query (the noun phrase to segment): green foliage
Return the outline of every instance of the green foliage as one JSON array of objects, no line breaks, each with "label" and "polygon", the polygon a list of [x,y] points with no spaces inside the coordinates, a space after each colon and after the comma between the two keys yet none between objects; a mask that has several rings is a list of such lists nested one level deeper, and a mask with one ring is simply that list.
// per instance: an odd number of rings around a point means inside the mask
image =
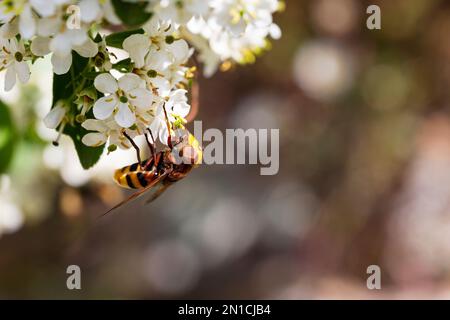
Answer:
[{"label": "green foliage", "polygon": [[16,129],[13,123],[9,109],[4,103],[0,101],[0,173],[6,172],[13,157],[15,147],[15,143]]},{"label": "green foliage", "polygon": [[122,45],[124,40],[128,37],[134,34],[143,34],[145,30],[141,29],[136,29],[132,30],[129,30],[121,32],[117,32],[109,35],[105,37],[106,43],[109,46],[122,49]]},{"label": "green foliage", "polygon": [[[84,169],[88,169],[96,164],[100,158],[102,154],[104,149],[104,145],[99,147],[89,147],[83,144],[81,140],[83,136],[89,132],[80,125],[81,124],[76,123],[76,126],[67,125],[64,130],[64,133],[72,138],[81,164]],[[92,114],[88,114],[88,118],[93,118]]]},{"label": "green foliage", "polygon": [[134,65],[129,57],[118,62],[113,65],[113,68],[123,73],[131,72],[133,69],[133,65]]},{"label": "green foliage", "polygon": [[152,14],[148,12],[146,12],[147,2],[140,2],[134,3],[128,2],[121,0],[111,0],[116,14],[126,26],[131,27],[138,27],[142,25],[149,20]]},{"label": "green foliage", "polygon": [[[70,70],[66,74],[60,75],[54,74],[53,81],[53,108],[59,100],[65,100],[70,106],[71,110],[75,111],[77,107],[73,102],[75,99],[75,94],[82,89],[90,85],[92,81],[83,75],[90,70],[86,70],[89,62],[89,59],[81,57],[77,53],[73,52],[73,62]],[[82,137],[88,132],[77,121],[71,121],[65,125],[63,133],[71,137],[74,143],[81,164],[84,169],[88,169],[97,163],[100,157],[103,152],[104,146],[96,147],[89,147],[84,145],[81,141]],[[92,113],[88,113],[86,117],[93,118]]]}]

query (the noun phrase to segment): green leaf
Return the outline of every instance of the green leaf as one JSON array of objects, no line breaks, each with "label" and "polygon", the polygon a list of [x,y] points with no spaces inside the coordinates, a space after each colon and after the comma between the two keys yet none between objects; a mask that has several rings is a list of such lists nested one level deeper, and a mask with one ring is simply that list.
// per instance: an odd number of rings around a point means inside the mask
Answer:
[{"label": "green leaf", "polygon": [[133,69],[133,63],[132,63],[130,58],[127,58],[120,61],[119,61],[112,66],[114,69],[119,71],[123,73],[127,73],[132,71]]},{"label": "green leaf", "polygon": [[[72,56],[73,60],[71,68],[66,74],[60,75],[54,74],[53,81],[53,108],[59,100],[70,100],[71,107],[74,111],[77,107],[74,103],[76,97],[74,93],[75,88],[82,89],[80,86],[87,87],[92,84],[92,81],[83,76],[84,72],[89,61],[89,59],[81,57],[77,53],[73,52]],[[73,141],[81,164],[84,169],[88,169],[97,163],[103,152],[104,146],[96,147],[88,147],[81,142],[82,137],[89,132],[83,128],[80,123],[74,121],[71,123],[67,123],[64,129],[63,133],[71,137]],[[87,114],[87,118],[92,118],[92,112]]]},{"label": "green leaf", "polygon": [[[81,126],[78,122],[76,126],[66,125],[63,133],[71,137],[73,141],[81,164],[84,169],[88,169],[96,164],[100,158],[102,154],[104,149],[104,145],[99,147],[89,147],[83,144],[81,140],[83,136],[90,132],[85,129]],[[93,118],[92,114],[87,113],[88,118]]]},{"label": "green leaf", "polygon": [[128,37],[134,34],[143,34],[145,30],[141,29],[135,29],[133,30],[128,30],[126,31],[113,33],[107,36],[106,36],[105,40],[107,45],[113,47],[123,49],[122,45],[124,40]]},{"label": "green leaf", "polygon": [[82,57],[75,52],[73,52],[72,57],[73,58],[72,65],[70,69],[67,73],[60,75],[53,74],[53,97],[52,108],[54,107],[57,101],[71,97],[74,92],[74,90],[77,86],[83,79],[81,75],[88,63],[90,59]]},{"label": "green leaf", "polygon": [[85,72],[84,71],[83,76],[86,78],[90,80],[94,80],[97,76],[103,73],[104,72],[88,71],[90,72]]},{"label": "green leaf", "polygon": [[2,102],[0,100],[0,173],[6,172],[12,160],[15,148],[17,135],[16,130],[11,117],[9,108]]},{"label": "green leaf", "polygon": [[148,4],[147,2],[136,2],[132,3],[121,0],[111,0],[116,14],[126,26],[131,27],[137,27],[142,25],[146,22],[151,18],[152,14],[148,12],[146,12],[146,8]]}]

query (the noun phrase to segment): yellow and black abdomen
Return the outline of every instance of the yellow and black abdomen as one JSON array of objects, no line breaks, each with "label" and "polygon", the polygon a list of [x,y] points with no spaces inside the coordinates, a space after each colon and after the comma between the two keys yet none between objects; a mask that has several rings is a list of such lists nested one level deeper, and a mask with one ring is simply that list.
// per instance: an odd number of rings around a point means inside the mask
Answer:
[{"label": "yellow and black abdomen", "polygon": [[154,171],[144,171],[140,170],[138,163],[132,164],[134,165],[124,167],[124,168],[116,170],[114,175],[114,179],[116,183],[120,186],[124,188],[135,189],[140,189],[146,187],[152,179],[154,175]]}]

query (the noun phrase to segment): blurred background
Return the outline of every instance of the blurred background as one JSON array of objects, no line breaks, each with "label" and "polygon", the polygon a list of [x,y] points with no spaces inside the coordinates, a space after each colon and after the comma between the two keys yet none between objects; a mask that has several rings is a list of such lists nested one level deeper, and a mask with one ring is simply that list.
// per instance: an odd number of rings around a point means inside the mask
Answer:
[{"label": "blurred background", "polygon": [[[287,1],[285,12],[275,15],[283,33],[282,39],[272,43],[271,51],[260,56],[254,65],[238,67],[209,79],[200,78],[200,109],[196,119],[203,120],[203,128],[280,128],[280,172],[274,176],[259,176],[259,165],[203,165],[147,207],[138,200],[99,220],[95,218],[128,195],[112,183],[113,169],[136,161],[134,152],[115,152],[89,171],[82,171],[70,140],[64,138],[58,149],[50,144],[56,133],[44,128],[41,120],[50,107],[51,95],[49,61],[36,62],[30,84],[0,96],[8,105],[16,126],[7,131],[0,130],[0,157],[3,161],[12,155],[12,162],[0,180],[0,298],[138,298],[204,298],[343,299],[450,298],[450,2],[442,0],[388,0],[384,1],[337,0]],[[66,287],[66,268],[74,263],[82,269],[82,290],[69,291]],[[366,29],[366,7],[371,4],[380,5],[382,17],[382,30]],[[367,266],[380,265],[382,290],[367,290]],[[3,105],[0,109],[0,125],[8,122]]]}]

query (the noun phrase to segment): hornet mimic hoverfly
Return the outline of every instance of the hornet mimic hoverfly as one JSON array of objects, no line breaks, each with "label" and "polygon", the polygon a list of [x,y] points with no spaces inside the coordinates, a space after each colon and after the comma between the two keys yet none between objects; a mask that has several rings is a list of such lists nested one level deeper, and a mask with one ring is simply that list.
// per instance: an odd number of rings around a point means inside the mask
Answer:
[{"label": "hornet mimic hoverfly", "polygon": [[[174,183],[184,178],[191,170],[199,165],[202,161],[202,150],[196,138],[186,130],[178,130],[183,134],[179,134],[173,144],[171,134],[168,138],[168,148],[156,153],[155,141],[151,131],[147,129],[153,142],[149,141],[147,133],[145,133],[146,142],[151,152],[151,156],[148,160],[141,161],[139,148],[131,138],[124,132],[125,137],[127,138],[135,149],[137,153],[138,162],[115,171],[114,176],[115,181],[120,187],[131,189],[139,189],[135,193],[106,212],[103,216],[134,199],[140,196],[151,189],[155,190],[154,194],[146,201],[148,203],[154,200],[159,196],[170,186]],[[166,117],[167,126],[170,129],[169,123]]]}]

